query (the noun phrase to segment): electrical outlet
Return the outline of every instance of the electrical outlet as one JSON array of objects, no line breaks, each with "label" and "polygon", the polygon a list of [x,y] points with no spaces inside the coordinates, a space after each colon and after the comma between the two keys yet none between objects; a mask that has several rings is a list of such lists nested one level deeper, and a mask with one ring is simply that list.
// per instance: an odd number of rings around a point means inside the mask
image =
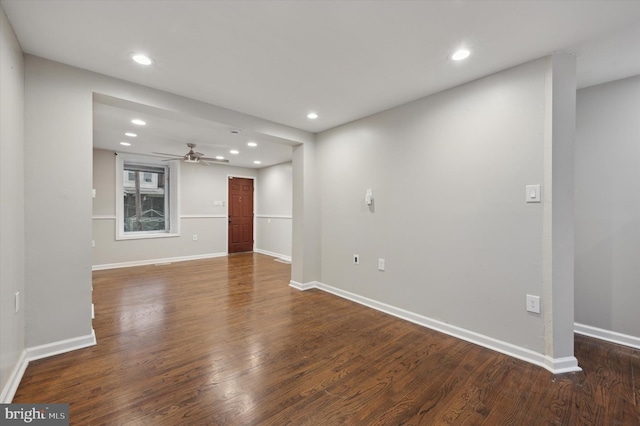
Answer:
[{"label": "electrical outlet", "polygon": [[357,265],[359,264],[359,256],[358,254],[354,254],[353,257],[353,263]]},{"label": "electrical outlet", "polygon": [[192,236],[193,241],[197,241],[198,240],[198,236],[197,234],[193,234],[193,238]]},{"label": "electrical outlet", "polygon": [[536,313],[540,314],[540,297],[538,296],[530,295],[526,295],[526,310],[529,312]]},{"label": "electrical outlet", "polygon": [[380,271],[384,271],[385,269],[385,259],[381,258],[379,258],[378,261],[378,270]]}]

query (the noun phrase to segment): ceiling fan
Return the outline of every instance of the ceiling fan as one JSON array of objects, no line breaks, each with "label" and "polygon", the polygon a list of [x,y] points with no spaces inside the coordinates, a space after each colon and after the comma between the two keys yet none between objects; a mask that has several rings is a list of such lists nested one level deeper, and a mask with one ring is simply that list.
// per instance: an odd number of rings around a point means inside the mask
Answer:
[{"label": "ceiling fan", "polygon": [[154,154],[164,156],[172,157],[178,159],[182,159],[188,163],[203,163],[208,165],[210,163],[229,163],[229,160],[204,157],[204,154],[199,152],[195,152],[196,144],[194,143],[187,143],[189,150],[188,154],[182,155],[177,155],[164,153],[154,152]]}]

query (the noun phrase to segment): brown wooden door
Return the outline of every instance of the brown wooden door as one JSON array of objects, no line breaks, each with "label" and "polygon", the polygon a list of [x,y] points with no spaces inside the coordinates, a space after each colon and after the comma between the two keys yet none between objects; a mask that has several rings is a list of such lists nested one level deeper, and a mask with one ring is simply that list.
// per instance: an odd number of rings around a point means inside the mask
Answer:
[{"label": "brown wooden door", "polygon": [[229,208],[228,243],[228,253],[233,253],[253,251],[253,179],[239,178],[229,178],[229,199],[228,204]]}]

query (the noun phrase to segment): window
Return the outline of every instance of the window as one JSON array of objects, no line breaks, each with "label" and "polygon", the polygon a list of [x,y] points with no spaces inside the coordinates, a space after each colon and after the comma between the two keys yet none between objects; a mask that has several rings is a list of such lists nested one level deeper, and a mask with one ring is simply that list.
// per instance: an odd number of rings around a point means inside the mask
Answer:
[{"label": "window", "polygon": [[123,205],[124,223],[124,232],[159,231],[167,231],[168,221],[164,220],[169,213],[167,206],[169,199],[169,195],[165,190],[167,167],[158,167],[144,166],[124,163],[124,173],[127,177],[123,189],[124,201]]},{"label": "window", "polygon": [[164,164],[145,163],[117,158],[117,176],[122,176],[121,183],[117,178],[116,187],[118,191],[116,211],[118,226],[116,239],[149,238],[178,235],[177,190],[177,178],[179,163],[175,162]]}]

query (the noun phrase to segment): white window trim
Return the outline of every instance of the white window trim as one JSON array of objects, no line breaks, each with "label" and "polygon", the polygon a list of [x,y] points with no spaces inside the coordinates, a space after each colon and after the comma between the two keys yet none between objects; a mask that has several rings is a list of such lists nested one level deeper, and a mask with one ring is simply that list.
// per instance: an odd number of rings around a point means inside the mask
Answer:
[{"label": "white window trim", "polygon": [[[116,154],[116,231],[115,240],[130,240],[155,238],[180,237],[179,185],[180,165],[180,160],[174,160],[167,162],[161,162],[144,157]],[[141,164],[147,164],[155,166],[167,166],[169,170],[169,212],[170,222],[168,231],[124,232],[124,216],[123,212],[124,206],[123,182],[124,162],[133,162]]]}]

